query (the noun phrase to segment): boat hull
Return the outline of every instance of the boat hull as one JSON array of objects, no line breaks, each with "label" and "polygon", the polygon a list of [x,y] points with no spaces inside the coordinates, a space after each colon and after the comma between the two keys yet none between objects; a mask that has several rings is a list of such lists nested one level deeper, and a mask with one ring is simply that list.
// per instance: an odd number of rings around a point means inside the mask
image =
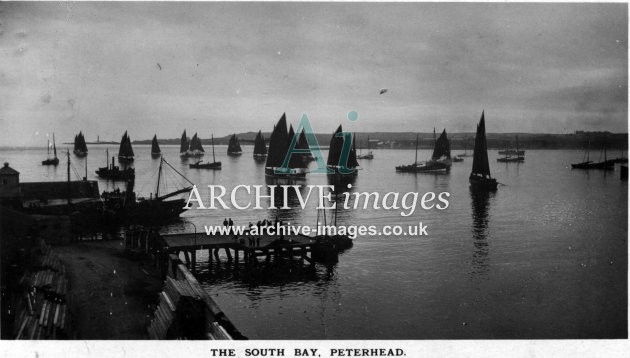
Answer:
[{"label": "boat hull", "polygon": [[512,162],[524,162],[526,158],[522,157],[509,157],[505,158],[505,157],[503,158],[499,158],[498,157],[497,162],[503,162],[507,163]]},{"label": "boat hull", "polygon": [[88,155],[87,151],[83,151],[76,149],[72,152],[76,155],[74,156],[80,157],[84,157]]},{"label": "boat hull", "polygon": [[59,163],[59,159],[57,158],[53,158],[51,159],[47,159],[43,161],[42,160],[42,165],[52,165],[57,166]]},{"label": "boat hull", "polygon": [[238,156],[242,155],[242,151],[235,152],[231,152],[229,151],[226,153],[230,156]]},{"label": "boat hull", "polygon": [[591,161],[587,161],[587,162],[578,163],[574,164],[571,164],[572,169],[591,169],[610,170],[614,170],[614,162],[607,161],[603,162],[598,162],[596,163]]},{"label": "boat hull", "polygon": [[471,188],[478,190],[496,190],[498,186],[498,183],[496,179],[479,176],[470,174],[469,181]]},{"label": "boat hull", "polygon": [[448,163],[439,161],[431,161],[423,163],[406,165],[397,166],[396,169],[397,172],[409,172],[413,173],[432,172],[446,172],[450,171],[451,166],[449,161]]},{"label": "boat hull", "polygon": [[126,156],[121,156],[119,154],[118,158],[118,161],[121,163],[130,163],[134,161],[134,157]]},{"label": "boat hull", "polygon": [[135,169],[131,168],[126,168],[128,169],[120,170],[117,166],[113,169],[105,167],[102,167],[94,172],[101,178],[115,181],[118,180],[122,181],[131,179],[135,178]]},{"label": "boat hull", "polygon": [[277,173],[275,169],[277,168],[271,168],[267,167],[266,169],[265,167],[265,175],[268,177],[274,178],[303,179],[306,177],[307,172],[305,171],[300,171],[290,170],[290,172],[284,173]]},{"label": "boat hull", "polygon": [[194,169],[207,169],[220,170],[222,166],[221,162],[205,163],[198,163],[200,162],[193,164],[189,164],[189,168]]}]

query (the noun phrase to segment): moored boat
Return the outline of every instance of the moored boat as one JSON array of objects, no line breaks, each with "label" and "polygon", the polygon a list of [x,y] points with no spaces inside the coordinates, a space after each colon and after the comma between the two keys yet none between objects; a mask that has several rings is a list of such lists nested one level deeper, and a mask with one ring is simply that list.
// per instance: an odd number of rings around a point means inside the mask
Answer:
[{"label": "moored boat", "polygon": [[[512,162],[523,162],[525,161],[524,152],[519,150],[518,140],[518,136],[516,136],[516,150],[506,150],[502,152],[504,153],[504,157],[497,158],[498,163],[499,162],[503,162],[507,163]],[[513,154],[507,154],[509,153],[515,153]]]},{"label": "moored boat", "polygon": [[328,174],[329,182],[331,178],[333,183],[339,182],[343,185],[344,179],[352,179],[358,175],[359,165],[357,159],[354,135],[350,135],[349,137],[351,141],[350,148],[347,158],[343,158],[344,147],[344,143],[345,138],[343,134],[343,130],[340,124],[333,134],[330,141],[327,162],[327,168],[333,172]]},{"label": "moored boat", "polygon": [[83,157],[87,156],[88,152],[88,151],[84,136],[80,130],[80,133],[74,137],[74,146],[73,153],[78,157]]},{"label": "moored boat", "polygon": [[615,164],[614,160],[606,160],[606,147],[604,144],[604,151],[603,149],[604,157],[604,161],[594,162],[590,160],[590,139],[589,139],[586,150],[585,157],[586,155],[586,160],[582,162],[578,163],[572,163],[571,166],[572,169],[589,169],[610,170],[614,170],[614,164]]},{"label": "moored boat", "polygon": [[363,159],[370,160],[374,158],[373,152],[374,151],[370,150],[370,144],[369,135],[367,138],[367,152],[366,154],[362,154],[361,151],[361,147],[360,150],[359,148],[360,152],[357,156],[357,159]]},{"label": "moored boat", "polygon": [[161,150],[159,146],[158,140],[156,135],[153,136],[151,147],[151,155],[153,158],[157,158],[161,156]]},{"label": "moored boat", "polygon": [[238,156],[242,155],[242,149],[239,141],[235,134],[233,134],[229,141],[228,145],[227,154],[231,156]]},{"label": "moored boat", "polygon": [[253,156],[254,159],[258,161],[263,161],[266,159],[267,155],[267,149],[264,138],[260,129],[255,138]]},{"label": "moored boat", "polygon": [[121,140],[118,156],[118,160],[123,163],[133,162],[134,158],[134,153],[132,147],[130,138],[127,133],[126,130]]},{"label": "moored boat", "polygon": [[47,147],[47,151],[48,157],[46,160],[42,161],[42,165],[52,165],[56,166],[59,164],[59,160],[57,156],[57,153],[55,139],[54,132],[53,134],[53,149],[54,157],[50,159],[50,142],[48,141]]},{"label": "moored boat", "polygon": [[101,178],[110,180],[114,181],[121,180],[129,180],[135,178],[135,169],[130,167],[122,169],[114,164],[114,156],[111,157],[111,166],[108,162],[109,156],[108,150],[106,149],[106,167],[101,167],[94,172]]},{"label": "moored boat", "polygon": [[289,136],[287,130],[286,115],[284,112],[283,115],[274,127],[269,140],[269,147],[265,167],[265,173],[267,177],[272,178],[301,179],[305,178],[307,172],[306,168],[292,168],[290,164],[286,167],[282,167],[289,148],[290,142]]},{"label": "moored boat", "polygon": [[487,151],[487,146],[485,124],[484,112],[482,111],[481,119],[477,127],[473,157],[472,171],[469,177],[469,181],[472,189],[477,190],[496,190],[498,186],[498,183],[496,179],[491,177]]},{"label": "moored boat", "polygon": [[434,132],[434,148],[432,156],[430,160],[422,162],[417,162],[417,151],[419,140],[418,135],[416,139],[416,158],[413,164],[406,165],[401,165],[396,167],[396,171],[403,172],[413,172],[417,173],[426,172],[447,172],[450,170],[452,163],[450,148],[450,143],[448,140],[445,128],[439,138],[435,139],[435,129]]},{"label": "moored boat", "polygon": [[213,135],[211,137],[212,144],[213,162],[208,162],[204,163],[200,160],[195,163],[189,164],[189,168],[194,169],[207,169],[220,170],[222,166],[222,162],[216,162]]}]

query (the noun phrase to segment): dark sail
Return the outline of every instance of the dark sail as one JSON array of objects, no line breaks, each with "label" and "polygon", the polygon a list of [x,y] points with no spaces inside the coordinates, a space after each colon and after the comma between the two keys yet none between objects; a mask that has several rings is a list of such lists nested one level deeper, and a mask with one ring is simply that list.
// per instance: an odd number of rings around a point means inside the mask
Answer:
[{"label": "dark sail", "polygon": [[76,154],[77,150],[79,152],[87,153],[88,152],[86,143],[83,135],[81,131],[79,134],[75,136],[74,145],[74,150]]},{"label": "dark sail", "polygon": [[343,145],[343,136],[337,136],[337,134],[342,132],[342,127],[340,124],[337,130],[333,134],[329,146],[329,151],[327,161],[327,165],[332,166],[339,166],[339,160],[341,153]]},{"label": "dark sail", "polygon": [[152,142],[151,153],[154,154],[160,154],[161,152],[156,135],[153,136]]},{"label": "dark sail", "polygon": [[184,130],[184,131],[181,138],[180,145],[180,153],[186,153],[189,148],[189,144],[186,133],[186,130]]},{"label": "dark sail", "polygon": [[288,149],[288,137],[286,121],[286,115],[284,112],[282,116],[274,128],[269,141],[269,144],[267,160],[265,166],[271,168],[280,167],[283,162]]},{"label": "dark sail", "polygon": [[474,153],[473,160],[472,174],[477,174],[483,176],[490,176],[490,171],[487,150],[486,135],[484,113],[483,111],[481,117],[479,124],[477,126],[477,131],[475,139]]},{"label": "dark sail", "polygon": [[254,154],[257,155],[265,155],[267,154],[267,150],[264,138],[260,130],[259,131],[255,139],[254,150]]},{"label": "dark sail", "polygon": [[239,140],[238,139],[234,133],[233,135],[230,139],[228,145],[228,153],[238,153],[242,152],[242,151]]},{"label": "dark sail", "polygon": [[354,135],[352,137],[352,146],[349,155],[347,163],[347,167],[350,168],[355,168],[359,165],[357,159]]},{"label": "dark sail", "polygon": [[131,144],[130,138],[127,133],[128,132],[125,132],[121,140],[118,157],[122,157],[129,158],[134,157],[134,153]]},{"label": "dark sail", "polygon": [[301,149],[309,149],[309,147],[307,139],[304,130],[302,130],[298,139],[298,141],[296,145],[296,148]]},{"label": "dark sail", "polygon": [[197,135],[197,133],[196,132],[190,142],[190,151],[194,152],[196,151],[199,153],[204,153],[204,150],[201,144],[201,142]]},{"label": "dark sail", "polygon": [[[298,154],[293,154],[290,159],[289,162],[289,168],[306,168],[307,166],[303,160],[302,159],[302,155]],[[295,136],[296,135],[291,124],[288,134],[287,143],[287,152],[288,152],[291,142]],[[296,141],[296,149],[298,145]],[[286,157],[286,153],[285,151],[285,155]]]},{"label": "dark sail", "polygon": [[449,158],[451,157],[450,150],[450,145],[445,129],[444,129],[442,133],[435,143],[432,159],[435,160],[439,159],[444,156],[444,157]]}]

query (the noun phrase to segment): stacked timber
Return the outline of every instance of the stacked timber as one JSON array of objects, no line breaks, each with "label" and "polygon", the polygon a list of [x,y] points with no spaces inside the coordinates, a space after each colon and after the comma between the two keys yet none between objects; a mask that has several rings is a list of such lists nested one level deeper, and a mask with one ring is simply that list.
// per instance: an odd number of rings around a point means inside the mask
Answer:
[{"label": "stacked timber", "polygon": [[14,335],[16,339],[70,339],[74,337],[67,300],[67,293],[69,285],[64,266],[57,256],[49,249],[45,249],[33,272],[26,272],[19,281],[20,286],[24,289],[23,299],[18,303]]},{"label": "stacked timber", "polygon": [[173,255],[169,255],[169,266],[174,268],[165,279],[163,289],[158,298],[158,303],[148,329],[149,339],[196,339],[187,335],[181,328],[188,326],[190,322],[185,321],[183,312],[189,312],[191,308],[201,308],[203,315],[197,319],[203,320],[204,332],[196,332],[195,336],[202,336],[208,339],[217,340],[245,339],[219,309],[217,305],[183,264]]}]

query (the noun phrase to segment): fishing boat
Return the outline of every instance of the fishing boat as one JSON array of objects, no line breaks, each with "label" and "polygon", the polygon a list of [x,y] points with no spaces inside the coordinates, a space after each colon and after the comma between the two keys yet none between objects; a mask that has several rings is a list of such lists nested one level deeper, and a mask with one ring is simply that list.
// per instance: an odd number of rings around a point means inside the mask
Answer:
[{"label": "fishing boat", "polygon": [[503,155],[516,156],[514,155],[523,156],[525,155],[525,151],[516,149],[505,149],[507,150],[502,150],[498,151],[498,154]]},{"label": "fishing boat", "polygon": [[455,156],[451,158],[452,160],[452,162],[463,162],[464,160],[464,158],[463,157]]},{"label": "fishing boat", "polygon": [[361,147],[359,155],[357,155],[357,159],[363,159],[370,160],[374,158],[373,152],[370,149],[370,142],[369,137],[368,135],[367,142],[367,152],[366,154],[362,154],[361,151]]},{"label": "fishing boat", "polygon": [[[160,159],[160,165],[158,171],[155,193],[151,193],[149,197],[137,197],[133,190],[134,186],[134,179],[127,180],[127,187],[125,191],[116,190],[102,193],[102,197],[105,203],[106,207],[114,212],[115,216],[119,221],[137,224],[152,223],[160,223],[172,221],[178,219],[180,214],[185,210],[186,200],[182,198],[172,199],[176,196],[188,192],[192,189],[193,183],[180,173],[162,157]],[[190,185],[183,188],[163,194],[159,192],[163,174],[163,168],[164,163]]]},{"label": "fishing boat", "polygon": [[75,136],[74,141],[74,148],[73,153],[78,157],[85,157],[88,153],[88,151],[84,136],[81,131],[79,134]]},{"label": "fishing boat", "polygon": [[284,161],[288,151],[290,143],[287,130],[286,115],[284,112],[282,116],[278,121],[273,130],[269,140],[269,145],[265,167],[265,175],[270,178],[275,178],[300,179],[304,179],[308,170],[305,168],[291,167],[291,163],[286,167],[281,167]]},{"label": "fishing boat", "polygon": [[160,149],[156,135],[153,136],[151,147],[151,155],[153,158],[157,158],[161,156],[161,149]]},{"label": "fishing boat", "polygon": [[306,164],[314,160],[315,160],[310,149],[307,138],[306,137],[304,129],[303,128],[299,135],[298,141],[296,144],[296,149],[304,150],[308,150],[308,153],[302,153],[302,159],[304,162]]},{"label": "fishing boat", "polygon": [[257,161],[263,161],[266,159],[267,155],[267,149],[264,138],[261,131],[259,130],[258,134],[256,135],[254,145],[253,158]]},{"label": "fishing boat", "polygon": [[216,162],[215,155],[215,150],[214,146],[213,135],[211,136],[212,146],[213,162],[208,162],[204,163],[200,160],[195,163],[191,164],[189,164],[189,168],[194,169],[207,169],[220,170],[222,166],[221,162]]},{"label": "fishing boat", "polygon": [[53,151],[54,157],[50,159],[50,142],[48,139],[47,150],[47,154],[48,158],[46,160],[42,161],[42,165],[52,165],[56,166],[59,164],[59,160],[57,156],[57,153],[55,139],[54,132],[53,134]]},{"label": "fishing boat", "polygon": [[133,162],[134,158],[134,153],[131,144],[130,138],[126,130],[121,140],[119,149],[118,158],[119,162],[126,163]]},{"label": "fishing boat", "polygon": [[[505,163],[514,162],[523,162],[525,161],[524,152],[519,150],[518,140],[518,136],[516,136],[516,150],[507,150],[503,151],[504,155],[504,157],[497,158],[498,163],[499,162],[507,162]],[[508,153],[516,153],[514,154],[506,154]],[[517,154],[519,153],[524,153],[522,154]]]},{"label": "fishing boat", "polygon": [[484,112],[482,111],[481,119],[477,127],[473,157],[473,161],[472,170],[469,179],[471,187],[475,190],[496,190],[498,186],[498,183],[496,179],[491,177],[488,158]]},{"label": "fishing boat", "polygon": [[445,128],[439,138],[435,138],[436,133],[434,129],[434,148],[432,156],[430,160],[423,162],[417,162],[418,135],[416,139],[416,157],[414,163],[407,165],[401,165],[396,167],[396,171],[403,172],[447,172],[451,169],[452,162],[450,150],[450,143],[448,140]]},{"label": "fishing boat", "polygon": [[193,157],[199,157],[204,155],[205,153],[200,140],[196,132],[189,141],[186,135],[186,130],[184,130],[180,142],[180,157],[184,158]]},{"label": "fishing boat", "polygon": [[614,170],[614,160],[606,160],[606,145],[604,145],[603,151],[604,157],[604,161],[594,162],[590,160],[590,138],[589,138],[585,154],[586,158],[584,162],[571,164],[572,169],[591,169],[610,170]]},{"label": "fishing boat", "polygon": [[[357,159],[354,135],[351,136],[351,147],[346,163],[341,163],[344,143],[344,138],[342,134],[343,130],[341,124],[333,134],[330,141],[327,162],[327,167],[333,171],[333,176],[338,177],[343,177],[358,176],[358,169],[359,165]],[[345,169],[351,172],[349,173],[344,173]]]},{"label": "fishing boat", "polygon": [[122,180],[127,180],[135,178],[135,169],[130,167],[121,170],[119,167],[114,164],[115,157],[111,156],[111,165],[108,163],[109,153],[106,148],[106,167],[101,167],[95,171],[98,176],[104,179],[115,181]]},{"label": "fishing boat", "polygon": [[238,156],[242,155],[242,151],[239,140],[238,139],[234,133],[233,135],[230,139],[228,145],[227,154],[231,156]]}]

